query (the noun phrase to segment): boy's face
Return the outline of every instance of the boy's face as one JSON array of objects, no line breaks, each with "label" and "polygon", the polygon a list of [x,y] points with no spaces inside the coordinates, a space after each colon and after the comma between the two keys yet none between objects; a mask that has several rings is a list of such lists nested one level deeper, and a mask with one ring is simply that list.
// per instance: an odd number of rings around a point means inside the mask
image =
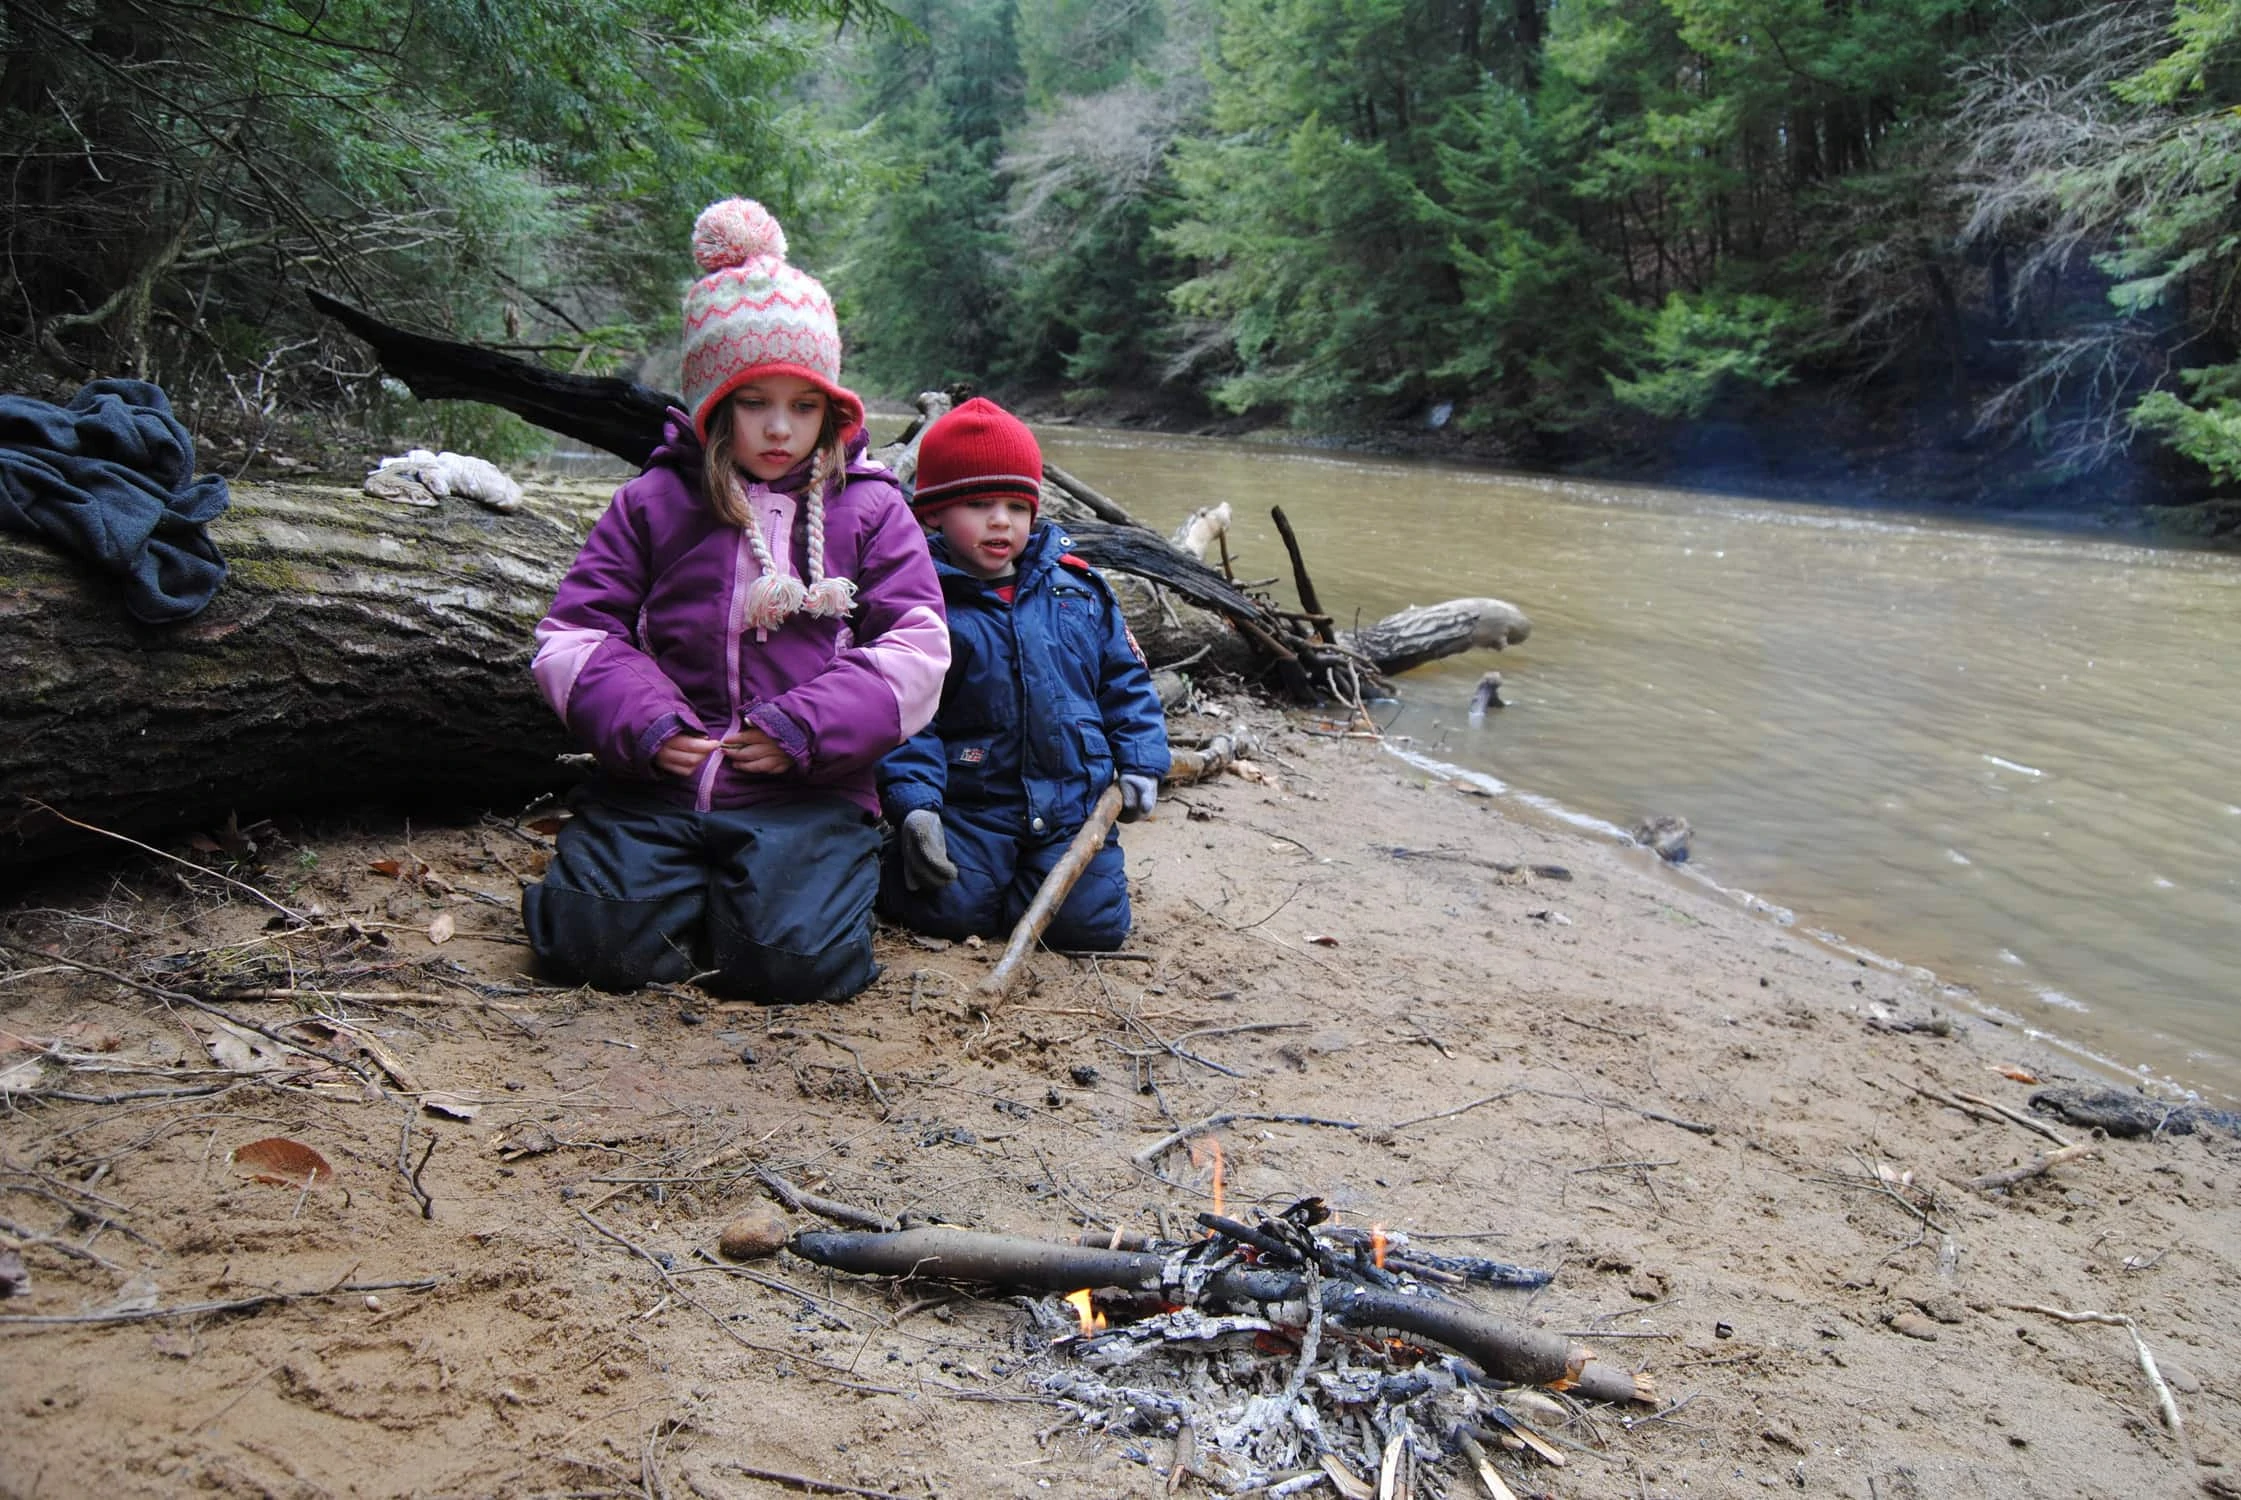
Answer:
[{"label": "boy's face", "polygon": [[965,571],[986,581],[1011,576],[1016,570],[1016,558],[1028,539],[1035,511],[1025,499],[1006,496],[976,496],[953,503],[938,513],[932,525],[947,541],[952,560]]},{"label": "boy's face", "polygon": [[828,397],[811,381],[794,376],[772,375],[745,382],[729,396],[733,427],[733,453],[738,464],[757,480],[768,484],[784,476],[810,454],[824,426]]}]

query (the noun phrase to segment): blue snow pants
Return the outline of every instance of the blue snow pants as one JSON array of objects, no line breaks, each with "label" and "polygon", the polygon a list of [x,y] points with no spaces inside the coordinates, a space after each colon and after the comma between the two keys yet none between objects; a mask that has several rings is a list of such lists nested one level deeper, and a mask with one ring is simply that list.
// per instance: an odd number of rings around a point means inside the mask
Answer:
[{"label": "blue snow pants", "polygon": [[[1007,937],[1077,830],[1039,836],[1027,830],[1023,803],[1019,807],[944,805],[940,810],[948,855],[960,871],[957,880],[935,891],[912,891],[905,882],[899,849],[891,849],[881,870],[879,906],[884,915],[916,931],[943,938]],[[1043,942],[1054,949],[1115,951],[1124,945],[1133,924],[1122,850],[1115,830],[1084,871],[1045,931]]]},{"label": "blue snow pants", "polygon": [[626,785],[596,783],[577,792],[575,817],[563,826],[543,881],[525,889],[523,915],[532,949],[545,968],[561,979],[615,992],[698,975],[706,986],[768,1004],[846,1000],[873,979],[872,910],[878,884],[879,841],[874,817],[846,798],[814,795],[744,808],[695,811]]}]

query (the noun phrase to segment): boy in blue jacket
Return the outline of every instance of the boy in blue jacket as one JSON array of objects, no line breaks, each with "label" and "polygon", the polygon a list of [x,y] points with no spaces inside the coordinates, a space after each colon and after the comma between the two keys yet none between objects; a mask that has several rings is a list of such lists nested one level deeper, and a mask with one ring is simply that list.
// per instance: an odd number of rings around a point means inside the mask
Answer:
[{"label": "boy in blue jacket", "polygon": [[[1105,788],[1119,780],[1125,822],[1149,814],[1170,760],[1163,715],[1149,672],[1106,582],[1077,556],[1056,525],[1036,523],[1043,473],[1039,445],[1025,425],[993,403],[977,397],[938,419],[921,439],[912,511],[926,528],[948,615],[952,657],[933,722],[886,757],[879,770],[880,800],[897,837],[882,870],[880,908],[890,918],[935,937],[1002,936],[1015,924]],[[1132,920],[1117,832],[1082,874],[1044,935],[1055,948],[1111,951],[1125,943]]]}]

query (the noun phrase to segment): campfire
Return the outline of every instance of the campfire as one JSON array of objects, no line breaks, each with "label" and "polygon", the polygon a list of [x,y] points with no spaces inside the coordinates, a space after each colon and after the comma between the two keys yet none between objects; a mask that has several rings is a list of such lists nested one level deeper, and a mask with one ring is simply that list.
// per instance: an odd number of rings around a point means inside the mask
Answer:
[{"label": "campfire", "polygon": [[1653,1403],[1651,1383],[1563,1337],[1505,1322],[1464,1299],[1471,1288],[1539,1289],[1552,1273],[1479,1257],[1438,1254],[1415,1247],[1406,1232],[1333,1226],[1323,1201],[1310,1197],[1248,1225],[1218,1210],[1196,1216],[1204,1237],[1178,1242],[1120,1230],[1057,1243],[936,1226],[881,1233],[806,1231],[790,1247],[812,1263],[856,1274],[940,1280],[1048,1293],[1020,1300],[1030,1319],[1024,1372],[1035,1387],[1074,1412],[1084,1427],[1123,1439],[1127,1455],[1167,1473],[1170,1491],[1188,1474],[1222,1493],[1302,1494],[1326,1485],[1347,1500],[1390,1500],[1438,1490],[1436,1476],[1468,1474],[1497,1500],[1516,1495],[1493,1460],[1503,1450],[1562,1465],[1565,1453],[1518,1413],[1562,1410],[1533,1386],[1595,1401]]}]

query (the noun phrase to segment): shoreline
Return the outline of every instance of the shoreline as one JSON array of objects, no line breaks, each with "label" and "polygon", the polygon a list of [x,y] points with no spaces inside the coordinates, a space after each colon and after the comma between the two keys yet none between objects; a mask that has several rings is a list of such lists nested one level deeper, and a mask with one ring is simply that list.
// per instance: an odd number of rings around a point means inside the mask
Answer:
[{"label": "shoreline", "polygon": [[[1574,1468],[1496,1458],[1520,1493],[1744,1496],[1772,1487],[1855,1497],[2241,1492],[2241,1143],[2218,1135],[2112,1142],[2002,1193],[1964,1185],[2047,1147],[1999,1115],[1974,1118],[1920,1093],[1975,1094],[2027,1115],[2022,1070],[2054,1082],[2070,1067],[2042,1044],[1950,1012],[1933,984],[1832,953],[1623,847],[1527,821],[1359,742],[1325,740],[1278,722],[1251,772],[1170,792],[1155,819],[1124,830],[1139,922],[1125,959],[1033,958],[1034,982],[993,1014],[974,1010],[970,989],[997,951],[881,933],[882,979],[853,1003],[772,1011],[676,988],[617,997],[536,986],[505,898],[542,836],[504,818],[445,828],[375,824],[327,831],[258,877],[333,914],[317,944],[265,931],[269,909],[126,869],[0,912],[0,939],[39,956],[0,990],[10,1034],[74,1040],[55,1054],[158,1069],[133,1087],[192,1082],[213,1017],[164,1008],[69,959],[171,985],[239,976],[296,944],[295,991],[422,998],[223,1003],[244,1021],[290,1028],[314,1005],[343,1029],[282,1034],[354,1059],[376,1084],[245,1072],[225,1095],[111,1105],[17,1097],[10,1152],[67,1197],[104,1160],[102,1265],[23,1239],[31,1292],[0,1305],[0,1332],[28,1340],[0,1469],[25,1476],[57,1461],[111,1493],[491,1493],[580,1486],[588,1466],[744,1498],[733,1462],[878,1490],[1002,1496],[1161,1496],[1167,1442],[1088,1432],[1034,1395],[1009,1302],[983,1295],[909,1315],[918,1295],[768,1260],[748,1280],[709,1268],[718,1229],[764,1199],[758,1165],[839,1201],[1053,1239],[1087,1222],[1142,1229],[1209,1203],[1211,1166],[1135,1164],[1143,1145],[1215,1114],[1345,1116],[1360,1130],[1243,1123],[1220,1130],[1233,1215],[1320,1193],[1348,1224],[1397,1226],[1557,1271],[1544,1293],[1482,1296],[1501,1315],[1584,1335],[1658,1381],[1664,1415],[1621,1426],[1607,1408],[1554,1426]],[[5,1319],[111,1306],[142,1279],[159,1307],[352,1280],[429,1285],[230,1315],[36,1330]],[[236,1175],[226,1153],[266,1134],[303,1140],[336,1165],[348,1194],[274,1189]],[[2165,1432],[2123,1333],[2015,1310],[2025,1304],[2130,1315],[2176,1392],[2188,1443]],[[42,1234],[67,1225],[51,1202],[0,1183],[0,1214]],[[379,870],[409,849],[438,879],[411,883]],[[1283,1350],[1239,1354],[1283,1380]]]},{"label": "shoreline", "polygon": [[[1704,889],[1781,930],[1813,943],[1840,958],[1854,959],[1932,987],[1950,1004],[1969,1011],[1978,1021],[2005,1029],[2012,1028],[2035,1043],[2055,1049],[2076,1064],[2098,1070],[2103,1083],[2135,1088],[2145,1085],[2173,1096],[2171,1102],[2232,1107],[2241,1096],[2206,1079],[2192,1084],[2145,1061],[2128,1062],[2099,1050],[2092,1042],[2040,1024],[2002,1004],[1986,987],[1856,942],[1835,931],[1804,925],[1794,909],[1757,891],[1726,885],[1692,861],[1663,867],[1664,877]],[[1387,753],[1433,776],[1478,785],[1487,796],[1510,800],[1535,820],[1544,820],[1577,835],[1605,841],[1622,848],[1642,848],[1626,830],[1594,814],[1581,812],[1547,795],[1522,788],[1495,775],[1450,762],[1403,745],[1387,743]],[[2017,998],[2028,995],[2050,1004],[2027,984],[2011,985]]]}]

